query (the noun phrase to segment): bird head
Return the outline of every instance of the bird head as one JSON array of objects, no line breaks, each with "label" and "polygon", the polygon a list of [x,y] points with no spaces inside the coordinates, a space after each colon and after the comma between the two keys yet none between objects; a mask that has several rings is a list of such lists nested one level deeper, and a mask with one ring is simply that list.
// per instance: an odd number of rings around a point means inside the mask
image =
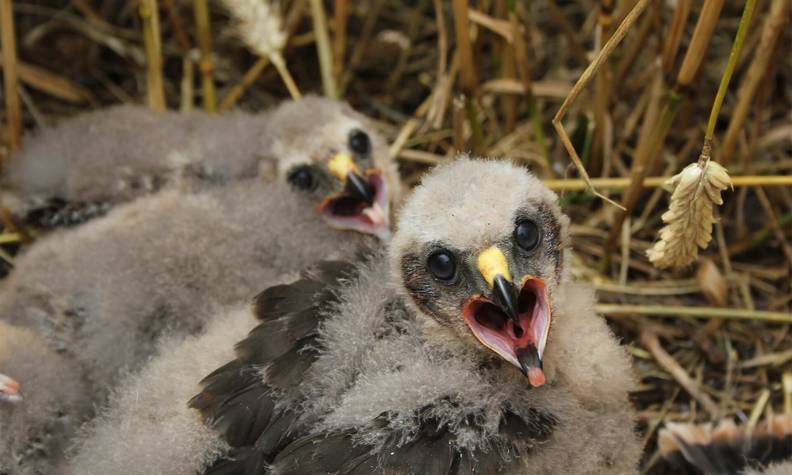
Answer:
[{"label": "bird head", "polygon": [[5,402],[14,403],[23,399],[20,393],[20,386],[18,382],[11,378],[5,375],[0,373],[0,402]]},{"label": "bird head", "polygon": [[319,215],[333,228],[371,234],[383,239],[390,238],[390,204],[395,201],[398,189],[398,179],[395,165],[390,161],[384,141],[365,118],[346,105],[337,101],[314,97],[309,97],[284,105],[272,115],[273,163],[277,163],[277,176],[295,191],[313,203]]},{"label": "bird head", "polygon": [[564,279],[564,252],[567,245],[566,229],[568,220],[560,211],[556,195],[525,170],[505,162],[481,161],[459,158],[454,163],[439,168],[427,175],[402,208],[390,252],[398,283],[415,306],[420,316],[428,319],[466,344],[494,354],[510,363],[525,374],[533,387],[546,383],[542,363],[553,317],[553,298]]}]

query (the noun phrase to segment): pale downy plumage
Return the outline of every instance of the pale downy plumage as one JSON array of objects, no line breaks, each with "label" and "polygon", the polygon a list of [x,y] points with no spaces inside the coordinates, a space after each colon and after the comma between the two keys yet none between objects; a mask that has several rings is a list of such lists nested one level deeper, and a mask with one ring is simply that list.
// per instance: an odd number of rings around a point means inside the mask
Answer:
[{"label": "pale downy plumage", "polygon": [[3,184],[6,191],[3,197],[19,215],[31,214],[31,219],[42,225],[73,224],[105,212],[111,206],[157,190],[170,183],[176,182],[186,186],[217,182],[222,183],[257,175],[257,162],[264,158],[271,137],[267,134],[270,113],[252,114],[236,111],[219,116],[211,116],[199,111],[185,113],[169,112],[160,113],[141,106],[124,105],[89,113],[65,121],[53,127],[38,130],[26,137],[24,149],[10,158],[4,171]]},{"label": "pale downy plumage", "polygon": [[[487,473],[528,471],[532,473],[634,473],[640,454],[627,395],[633,383],[629,360],[601,318],[595,315],[593,294],[588,288],[569,282],[566,257],[569,247],[566,217],[561,214],[556,197],[526,172],[507,163],[458,160],[431,173],[405,204],[389,253],[375,252],[356,264],[324,263],[292,284],[270,287],[257,297],[254,309],[260,323],[236,348],[236,358],[204,378],[202,390],[190,403],[232,448],[206,470],[210,473]],[[179,450],[176,458],[202,451],[183,447],[191,426],[183,425],[184,438],[170,445],[158,437],[143,450],[130,452],[125,424],[140,428],[134,408],[115,407],[125,422],[114,417],[114,434],[100,428],[84,442],[92,456],[79,455],[72,473],[97,473],[90,462],[104,454],[124,453],[126,467],[153,450]],[[504,268],[498,259],[480,263],[477,256],[496,245],[510,270],[508,282],[526,282],[514,301],[519,323],[515,326],[481,272],[501,268],[491,279],[493,288],[504,285]],[[453,249],[456,268],[451,278],[429,257]],[[524,222],[535,223],[541,239],[530,251],[521,248],[527,244]],[[194,458],[170,473],[191,473],[208,459]],[[175,403],[147,397],[148,406],[170,407]],[[468,322],[472,318],[490,327],[490,335]],[[488,308],[463,311],[472,300]],[[212,442],[204,453],[216,453],[217,443]],[[540,342],[547,328],[546,346]],[[338,280],[335,290],[327,283]]]},{"label": "pale downy plumage", "polygon": [[185,338],[178,335],[162,339],[160,351],[142,370],[124,379],[113,391],[106,408],[82,430],[85,435],[79,450],[69,462],[68,467],[60,467],[59,473],[81,475],[128,474],[194,474],[227,449],[227,445],[209,428],[203,425],[193,410],[185,403],[198,389],[197,380],[234,356],[233,346],[256,324],[250,311],[245,307],[227,311],[223,316],[213,320],[202,334]]},{"label": "pale downy plumage", "polygon": [[[58,450],[61,438],[72,430],[75,424],[74,415],[92,411],[92,402],[84,397],[88,385],[81,379],[81,374],[66,357],[49,348],[45,340],[29,329],[0,321],[0,359],[3,371],[17,378],[24,377],[20,388],[22,399],[11,403],[0,401],[0,473],[17,474],[15,460],[35,457],[38,452]],[[12,434],[18,437],[25,437],[29,428],[35,429],[37,437],[18,451],[11,452],[5,447],[16,444],[7,437]]]},{"label": "pale downy plumage", "polygon": [[[37,407],[38,412],[67,410],[75,425],[90,416],[90,411],[74,412],[57,404],[58,393],[75,391],[74,385],[85,385],[88,389],[80,392],[89,405],[102,402],[121,370],[135,370],[154,351],[158,337],[167,332],[184,335],[197,332],[223,306],[248,301],[262,285],[270,285],[276,277],[320,259],[351,256],[360,245],[371,240],[360,233],[332,229],[355,229],[382,236],[387,236],[388,198],[398,196],[398,189],[385,187],[385,182],[397,184],[394,165],[388,161],[386,146],[359,115],[334,101],[316,98],[295,103],[278,124],[273,124],[269,153],[278,160],[274,165],[275,182],[264,186],[257,177],[197,194],[168,190],[118,207],[111,214],[76,228],[46,237],[17,259],[15,271],[0,286],[0,319],[35,331],[79,376],[48,388],[55,398],[50,407]],[[61,456],[65,437],[47,451],[28,452],[37,439],[48,437],[48,426],[29,424],[0,407],[0,473],[11,462],[23,473],[48,472]],[[0,368],[10,374],[16,360],[28,357],[24,352],[11,352],[0,357]],[[24,389],[32,375],[21,370],[12,372]],[[33,412],[35,402],[24,405]]]}]

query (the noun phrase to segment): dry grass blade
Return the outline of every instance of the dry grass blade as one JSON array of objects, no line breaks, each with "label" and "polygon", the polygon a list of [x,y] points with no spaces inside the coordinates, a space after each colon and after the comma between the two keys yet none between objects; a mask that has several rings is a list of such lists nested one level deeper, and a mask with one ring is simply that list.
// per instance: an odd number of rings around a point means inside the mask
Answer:
[{"label": "dry grass blade", "polygon": [[[17,70],[19,78],[22,82],[34,88],[65,101],[73,103],[94,103],[95,101],[91,91],[74,83],[62,76],[53,73],[40,67],[18,61],[17,64]],[[0,67],[4,64],[0,60]]]},{"label": "dry grass blade", "polygon": [[212,58],[212,42],[211,38],[209,9],[207,0],[194,0],[194,4],[198,42],[200,51],[200,71],[202,80],[203,102],[205,110],[210,113],[214,113],[216,109],[216,103],[214,81],[213,73],[214,69]]},{"label": "dry grass blade", "polygon": [[661,367],[670,373],[681,386],[709,412],[713,419],[717,419],[720,415],[720,409],[707,393],[703,391],[698,383],[692,379],[685,369],[664,349],[660,343],[658,336],[653,332],[646,330],[641,333],[641,341],[650,352]]},{"label": "dry grass blade", "polygon": [[21,135],[22,129],[21,108],[17,89],[18,85],[17,74],[17,56],[13,13],[11,0],[0,0],[0,23],[2,27],[0,33],[2,37],[3,57],[4,90],[10,147],[13,152],[21,147]]},{"label": "dry grass blade", "polygon": [[457,46],[457,54],[460,59],[460,83],[465,94],[469,96],[476,94],[478,81],[477,80],[473,57],[473,53],[469,31],[469,21],[468,2],[465,0],[453,0],[453,8]]},{"label": "dry grass blade", "polygon": [[649,260],[658,268],[682,268],[694,262],[698,255],[698,247],[706,248],[712,238],[712,226],[715,221],[714,206],[722,204],[721,191],[731,186],[731,180],[725,168],[712,161],[706,161],[702,164],[697,162],[688,166],[668,181],[668,185],[674,188],[669,210],[661,216],[666,226],[660,230],[660,240],[647,253]]},{"label": "dry grass blade", "polygon": [[752,62],[744,77],[737,94],[737,104],[731,116],[728,127],[724,137],[720,161],[726,165],[730,163],[737,144],[738,133],[741,129],[751,107],[754,103],[754,98],[761,82],[766,76],[776,45],[784,30],[784,26],[789,22],[790,2],[786,0],[774,0],[766,17],[759,44],[756,49],[756,53]]},{"label": "dry grass blade", "polygon": [[[565,113],[587,84],[605,62],[615,48],[621,41],[643,11],[644,11],[650,0],[640,0],[625,18],[608,41],[582,74],[554,117],[552,123],[564,146],[591,193],[603,200],[623,210],[624,207],[598,192],[595,188],[581,160],[561,122]],[[621,229],[621,222],[618,227]]]},{"label": "dry grass blade", "polygon": [[674,317],[681,318],[685,317],[714,319],[759,321],[773,323],[792,324],[792,314],[784,312],[763,311],[759,310],[711,307],[699,307],[664,305],[641,305],[619,304],[598,304],[594,307],[598,313],[615,318],[632,315],[651,317]]},{"label": "dry grass blade", "polygon": [[164,111],[166,106],[162,73],[162,51],[160,35],[160,26],[157,0],[143,0],[140,4],[140,14],[143,26],[143,37],[147,60],[147,101],[150,108],[157,111]]},{"label": "dry grass blade", "polygon": [[321,0],[311,0],[310,2],[318,54],[324,94],[329,97],[338,97],[338,90],[333,72],[333,54],[330,42],[325,11]]},{"label": "dry grass blade", "polygon": [[[732,187],[751,187],[755,186],[770,187],[788,187],[792,186],[792,176],[788,175],[773,175],[769,176],[751,175],[745,176],[731,176]],[[631,180],[627,177],[622,178],[594,178],[589,181],[598,189],[607,190],[611,192],[621,192],[631,186]],[[549,179],[544,181],[546,186],[555,191],[579,191],[588,189],[586,181],[579,179]],[[648,188],[657,188],[666,186],[668,178],[663,176],[652,176],[644,179],[641,187]]]}]

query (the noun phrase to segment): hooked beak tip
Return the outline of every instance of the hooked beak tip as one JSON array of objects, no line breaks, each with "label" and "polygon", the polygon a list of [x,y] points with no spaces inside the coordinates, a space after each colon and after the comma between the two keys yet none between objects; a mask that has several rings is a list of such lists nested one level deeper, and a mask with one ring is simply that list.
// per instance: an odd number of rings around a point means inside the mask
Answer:
[{"label": "hooked beak tip", "polygon": [[520,365],[520,369],[523,374],[528,377],[531,385],[537,387],[543,385],[545,381],[541,358],[535,345],[531,343],[527,347],[516,350],[516,356]]},{"label": "hooked beak tip", "polygon": [[354,172],[349,172],[347,176],[346,186],[346,190],[349,195],[366,203],[370,206],[374,203],[375,197],[368,182],[361,176]]}]

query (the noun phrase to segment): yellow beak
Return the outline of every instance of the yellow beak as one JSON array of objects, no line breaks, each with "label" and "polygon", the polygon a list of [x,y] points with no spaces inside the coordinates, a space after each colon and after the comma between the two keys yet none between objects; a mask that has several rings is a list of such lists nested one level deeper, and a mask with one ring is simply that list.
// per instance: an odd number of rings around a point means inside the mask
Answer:
[{"label": "yellow beak", "polygon": [[510,274],[507,261],[501,250],[495,246],[492,246],[481,252],[477,258],[477,266],[481,274],[484,278],[490,288],[493,288],[495,277],[499,275],[511,283],[512,278]]},{"label": "yellow beak", "polygon": [[327,162],[327,166],[331,174],[343,183],[345,183],[350,173],[354,173],[359,174],[357,166],[351,156],[347,153],[338,153]]}]

